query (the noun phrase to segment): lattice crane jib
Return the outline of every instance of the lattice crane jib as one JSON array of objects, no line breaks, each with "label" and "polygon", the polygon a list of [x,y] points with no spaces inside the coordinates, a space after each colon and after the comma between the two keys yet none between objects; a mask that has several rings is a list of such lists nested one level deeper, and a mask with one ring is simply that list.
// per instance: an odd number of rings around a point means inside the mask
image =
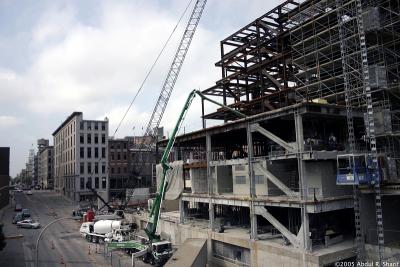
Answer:
[{"label": "lattice crane jib", "polygon": [[155,131],[159,126],[170,97],[176,82],[185,59],[187,53],[196,30],[205,7],[207,0],[197,0],[196,2],[185,30],[170,67],[153,111],[145,132],[145,136],[156,136]]},{"label": "lattice crane jib", "polygon": [[[142,141],[134,145],[140,149],[138,150],[147,149],[154,150],[154,143],[156,142],[157,130],[159,126],[168,103],[170,97],[178,77],[198,25],[207,2],[207,0],[197,0],[195,4],[175,54],[165,79],[160,93],[150,119],[144,133],[145,137],[149,136],[152,140],[148,144],[149,140],[147,138],[142,138]],[[135,176],[140,175],[144,166],[143,162],[138,162],[133,171]],[[153,179],[152,185],[156,184]]]}]

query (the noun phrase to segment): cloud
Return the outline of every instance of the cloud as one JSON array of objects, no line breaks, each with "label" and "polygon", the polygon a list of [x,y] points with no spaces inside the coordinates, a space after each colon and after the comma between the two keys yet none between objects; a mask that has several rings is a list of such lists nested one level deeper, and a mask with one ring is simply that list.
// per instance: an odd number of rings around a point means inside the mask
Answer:
[{"label": "cloud", "polygon": [[13,116],[1,115],[0,116],[0,128],[5,127],[14,127],[22,124],[22,120],[18,118]]},{"label": "cloud", "polygon": [[[119,1],[37,1],[40,7],[26,6],[14,6],[14,13],[29,15],[30,20],[24,20],[25,16],[18,16],[19,32],[9,35],[0,36],[0,59],[5,58],[9,60],[0,60],[0,114],[8,114],[1,117],[0,127],[6,124],[20,127],[13,140],[10,134],[3,131],[0,140],[19,149],[24,149],[22,144],[15,144],[14,140],[24,140],[26,151],[18,151],[13,155],[23,155],[38,138],[51,138],[52,131],[73,111],[82,111],[86,119],[103,119],[108,116],[110,123],[110,135],[114,132],[119,122],[156,56],[188,2],[181,0],[166,1],[160,0]],[[220,57],[219,41],[255,19],[280,1],[248,0],[222,0],[208,2],[161,123],[167,133],[174,125],[189,92],[193,89],[205,89],[213,85],[220,77],[221,71],[213,65]],[[126,118],[116,136],[141,135],[146,127],[192,7],[190,7],[187,14]],[[201,106],[198,98],[194,101],[183,125],[186,132],[201,128]],[[13,159],[13,173],[18,172],[16,165],[23,166],[25,158]],[[12,21],[0,19],[1,27],[13,30]],[[206,111],[211,112],[217,107],[206,103]],[[23,121],[17,117],[23,113]],[[9,109],[14,116],[8,116]],[[0,13],[8,10],[5,6]]]}]

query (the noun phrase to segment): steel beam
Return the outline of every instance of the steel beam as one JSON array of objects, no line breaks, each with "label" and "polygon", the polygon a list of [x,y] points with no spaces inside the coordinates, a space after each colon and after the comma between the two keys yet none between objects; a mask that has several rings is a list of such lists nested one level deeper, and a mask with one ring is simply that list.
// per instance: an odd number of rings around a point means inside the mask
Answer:
[{"label": "steel beam", "polygon": [[254,166],[267,177],[267,179],[271,181],[274,184],[287,195],[291,197],[294,197],[298,195],[297,193],[293,191],[283,183],[275,176],[260,164],[255,164],[252,166]]},{"label": "steel beam", "polygon": [[295,152],[295,148],[290,145],[286,142],[280,138],[262,127],[257,123],[251,125],[251,128],[253,132],[256,131],[262,134],[274,142],[283,147],[290,152]]},{"label": "steel beam", "polygon": [[283,225],[274,217],[269,213],[265,207],[259,206],[255,206],[255,210],[256,214],[263,216],[266,219],[283,235],[288,239],[291,244],[297,248],[300,248],[301,246],[300,242],[296,235],[293,234]]}]

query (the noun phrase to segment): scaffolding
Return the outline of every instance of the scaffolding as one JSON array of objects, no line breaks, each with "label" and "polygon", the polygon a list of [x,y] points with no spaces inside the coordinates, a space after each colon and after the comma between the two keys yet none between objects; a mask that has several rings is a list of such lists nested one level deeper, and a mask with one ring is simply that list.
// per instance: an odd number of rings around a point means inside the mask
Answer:
[{"label": "scaffolding", "polygon": [[[365,153],[372,160],[368,167],[372,168],[377,230],[377,240],[379,260],[383,260],[384,237],[381,190],[381,185],[400,184],[400,13],[400,0],[291,0],[285,2],[226,38],[220,42],[221,58],[215,65],[221,68],[222,78],[213,86],[203,91],[204,94],[220,98],[221,102],[247,115],[252,115],[280,109],[298,103],[310,102],[339,105],[346,108],[348,146],[346,147],[347,153]],[[363,240],[360,217],[359,189],[356,185],[354,193],[354,205],[358,254],[362,257]],[[238,118],[222,109],[206,114],[203,106],[203,127],[207,119],[230,121]],[[363,114],[365,119],[356,121],[353,117],[354,111]]]}]

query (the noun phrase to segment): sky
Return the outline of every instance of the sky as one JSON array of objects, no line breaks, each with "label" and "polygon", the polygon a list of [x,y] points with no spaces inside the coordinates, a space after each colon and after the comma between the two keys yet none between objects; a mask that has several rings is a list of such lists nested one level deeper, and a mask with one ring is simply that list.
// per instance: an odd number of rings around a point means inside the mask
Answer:
[{"label": "sky", "polygon": [[[0,0],[0,147],[10,147],[10,174],[13,178],[24,167],[28,157],[29,149],[36,148],[37,139],[43,138],[52,140],[52,132],[74,111],[82,111],[84,119],[109,119],[109,131],[112,135],[138,89],[152,63],[190,0],[103,0],[34,0]],[[203,14],[161,123],[167,135],[171,131],[188,93],[194,89],[204,90],[214,85],[221,75],[221,70],[214,65],[220,58],[219,42],[223,39],[284,1],[281,0],[208,0]],[[194,3],[193,1],[187,13],[115,136],[117,138],[141,134],[146,127]],[[186,132],[201,129],[201,106],[198,98],[193,103],[183,125]],[[207,104],[206,113],[215,110],[215,106]]]}]

